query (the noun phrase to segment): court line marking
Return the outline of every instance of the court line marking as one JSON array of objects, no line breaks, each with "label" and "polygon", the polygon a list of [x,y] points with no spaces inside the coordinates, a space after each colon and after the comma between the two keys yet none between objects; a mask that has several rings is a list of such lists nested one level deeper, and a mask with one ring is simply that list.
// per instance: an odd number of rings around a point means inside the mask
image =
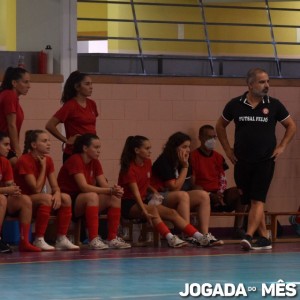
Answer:
[{"label": "court line marking", "polygon": [[[273,253],[272,251],[268,250],[268,252],[248,251],[247,252],[243,251],[240,253],[236,253],[216,254],[216,253],[193,255],[192,253],[180,255],[168,255],[166,252],[166,255],[150,256],[132,257],[128,256],[122,257],[110,257],[88,258],[78,258],[80,259],[74,258],[65,259],[45,260],[30,261],[8,262],[0,262],[0,265],[28,264],[51,263],[77,262],[84,261],[88,261],[111,260],[115,260],[128,259],[132,260],[137,259],[158,259],[162,258],[166,259],[179,258],[183,258],[190,257],[188,258],[199,257],[210,257],[215,256],[220,257],[231,256],[254,255],[272,255],[270,254],[277,255],[294,254],[299,253],[299,251],[283,252],[277,252]],[[35,259],[37,256],[27,257],[29,259]]]}]

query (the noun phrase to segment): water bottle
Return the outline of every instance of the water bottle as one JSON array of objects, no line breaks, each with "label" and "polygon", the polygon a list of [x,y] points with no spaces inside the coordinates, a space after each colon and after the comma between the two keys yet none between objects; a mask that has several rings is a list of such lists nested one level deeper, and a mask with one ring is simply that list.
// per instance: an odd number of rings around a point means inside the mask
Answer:
[{"label": "water bottle", "polygon": [[19,55],[18,62],[18,67],[21,68],[25,69],[25,66],[24,55]]},{"label": "water bottle", "polygon": [[45,49],[45,50],[47,54],[47,74],[53,74],[53,51],[51,46],[49,45],[47,45]]}]

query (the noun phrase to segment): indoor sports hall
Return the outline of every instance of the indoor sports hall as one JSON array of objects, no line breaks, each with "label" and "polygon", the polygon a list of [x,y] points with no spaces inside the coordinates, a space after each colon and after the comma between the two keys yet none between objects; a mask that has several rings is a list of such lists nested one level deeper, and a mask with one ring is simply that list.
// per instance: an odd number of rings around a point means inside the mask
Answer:
[{"label": "indoor sports hall", "polygon": [[[201,126],[209,124],[215,127],[228,101],[247,92],[246,74],[250,68],[261,68],[268,73],[269,95],[281,101],[297,125],[300,121],[300,1],[246,0],[91,0],[0,0],[0,83],[7,68],[21,66],[26,68],[30,74],[30,88],[27,95],[19,97],[24,114],[24,119],[19,135],[19,144],[23,147],[26,130],[45,129],[47,122],[62,105],[61,100],[63,87],[70,73],[77,70],[88,74],[92,81],[92,97],[98,109],[96,130],[101,142],[100,159],[109,187],[118,182],[121,153],[127,136],[144,135],[151,141],[151,158],[153,163],[162,151],[169,136],[175,132],[182,131],[191,137],[191,150],[199,147],[198,131]],[[269,234],[272,239],[272,249],[243,251],[240,246],[240,240],[233,236],[234,213],[210,215],[210,231],[225,243],[218,247],[194,247],[170,248],[163,238],[159,244],[128,249],[88,250],[84,239],[81,235],[80,251],[44,251],[39,253],[18,251],[19,234],[17,216],[4,218],[2,237],[12,246],[13,254],[0,254],[0,267],[1,299],[87,300],[106,299],[207,299],[271,299],[279,297],[286,299],[300,299],[299,259],[300,247],[300,225],[294,222],[300,205],[300,142],[298,129],[294,137],[276,161],[276,167],[264,207]],[[63,142],[50,134],[51,151],[56,175],[62,166]],[[229,168],[226,172],[227,187],[235,187],[234,167],[217,138],[215,150],[224,156]],[[226,129],[229,143],[233,145],[235,138],[235,125],[232,121]],[[52,217],[45,239],[52,245],[55,217]],[[277,142],[285,137],[285,127],[276,123]],[[74,223],[67,236],[74,242]],[[65,136],[65,128],[62,122],[56,128]],[[105,231],[105,220],[100,222],[100,232]],[[32,237],[36,234],[33,220],[31,230]]]}]

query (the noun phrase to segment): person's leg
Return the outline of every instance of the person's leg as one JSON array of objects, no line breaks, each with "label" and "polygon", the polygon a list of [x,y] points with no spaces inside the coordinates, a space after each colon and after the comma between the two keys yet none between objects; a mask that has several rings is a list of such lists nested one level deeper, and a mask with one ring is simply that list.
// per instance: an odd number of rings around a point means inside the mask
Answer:
[{"label": "person's leg", "polygon": [[[162,220],[160,216],[156,206],[151,206],[145,205],[145,208],[150,215],[152,216],[151,221],[153,229],[154,228],[159,232],[161,236],[166,238],[168,242],[169,246],[175,248],[185,246],[187,243],[183,241],[176,236],[171,233],[169,229]],[[131,208],[129,212],[129,217],[132,218],[144,218],[144,216],[140,207],[136,204],[131,207]]]},{"label": "person's leg", "polygon": [[35,216],[35,239],[33,243],[33,245],[40,248],[45,251],[52,251],[56,249],[52,246],[51,246],[45,242],[44,237],[48,224],[52,207],[52,195],[50,194],[45,193],[41,193],[37,194],[29,195],[33,205],[33,209]]},{"label": "person's leg", "polygon": [[[2,232],[2,228],[6,211],[7,207],[7,199],[5,195],[0,194],[0,233]],[[3,241],[0,236],[0,253],[12,253],[12,251],[9,245],[4,241]]]},{"label": "person's leg", "polygon": [[120,223],[121,213],[121,198],[115,197],[117,196],[103,195],[99,195],[99,203],[100,211],[107,209],[108,211],[107,213],[108,231],[107,243],[110,248],[114,248],[121,249],[131,248],[131,244],[127,243],[117,235]]},{"label": "person's leg", "polygon": [[195,211],[197,212],[198,220],[199,227],[198,228],[201,233],[204,234],[208,233],[209,231],[210,209],[210,200],[209,195],[207,192],[200,190],[190,190],[192,191],[188,191],[188,192],[190,199],[190,203],[191,211]]},{"label": "person's leg", "polygon": [[20,230],[20,237],[19,250],[22,252],[40,252],[41,249],[29,243],[29,236],[32,217],[32,202],[29,196],[25,195],[21,195],[17,197],[10,196],[8,199],[7,212],[11,215],[18,213],[19,224]]},{"label": "person's leg", "polygon": [[163,201],[163,205],[170,208],[176,209],[176,210],[183,219],[188,223],[190,223],[190,198],[188,193],[183,191],[178,191],[174,192],[168,192],[166,196]]},{"label": "person's leg", "polygon": [[[241,196],[238,189],[236,187],[232,187],[227,189],[224,191],[224,202],[226,205],[226,211],[230,212],[234,211],[238,213],[243,213],[247,211],[248,205],[243,205],[241,202]],[[245,233],[243,229],[244,221],[245,217],[243,216],[236,216],[234,222],[234,230],[235,234],[244,233]]]},{"label": "person's leg", "polygon": [[71,220],[72,215],[71,200],[70,196],[68,194],[62,193],[61,196],[61,206],[58,210],[57,217],[57,237],[55,246],[56,250],[79,250],[79,246],[75,245],[67,238],[67,234]]},{"label": "person's leg", "polygon": [[77,197],[75,201],[75,206],[74,210],[75,214],[75,217],[85,216],[87,231],[88,231],[89,247],[92,250],[103,250],[109,247],[100,239],[98,234],[99,218],[99,196],[97,193],[89,192],[87,193],[80,193]]}]

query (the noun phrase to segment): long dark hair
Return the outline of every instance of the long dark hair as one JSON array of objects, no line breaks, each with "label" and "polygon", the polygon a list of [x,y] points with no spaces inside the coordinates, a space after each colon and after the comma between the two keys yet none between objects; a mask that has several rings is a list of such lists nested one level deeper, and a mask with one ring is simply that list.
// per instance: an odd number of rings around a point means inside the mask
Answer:
[{"label": "long dark hair", "polygon": [[65,103],[70,100],[77,96],[77,93],[76,86],[80,85],[80,84],[84,79],[86,76],[90,76],[89,75],[85,73],[82,73],[78,70],[71,73],[65,83],[61,99],[62,104],[63,103]]},{"label": "long dark hair", "polygon": [[46,133],[46,131],[38,129],[36,130],[27,130],[25,133],[24,147],[23,154],[25,154],[32,150],[32,148],[31,144],[37,141],[39,135],[43,133]]},{"label": "long dark hair", "polygon": [[136,155],[135,150],[135,148],[140,148],[143,144],[144,142],[149,140],[148,138],[144,136],[137,135],[135,136],[129,136],[126,140],[121,156],[120,162],[121,168],[121,173],[124,173],[128,171],[131,162],[135,160]]},{"label": "long dark hair", "polygon": [[89,133],[87,133],[77,137],[75,140],[73,147],[73,154],[78,154],[83,153],[83,148],[84,146],[89,147],[91,144],[93,140],[98,139],[98,140],[100,139],[97,135]]},{"label": "long dark hair", "polygon": [[163,155],[167,158],[170,163],[174,168],[177,167],[179,159],[178,158],[177,148],[183,143],[187,141],[191,141],[191,140],[190,136],[184,133],[180,132],[177,132],[172,135],[169,138],[163,150],[162,155]]},{"label": "long dark hair", "polygon": [[8,67],[5,72],[0,88],[0,92],[6,90],[12,90],[13,88],[13,86],[12,81],[21,79],[22,78],[24,74],[28,73],[28,71],[23,68],[17,67]]}]

